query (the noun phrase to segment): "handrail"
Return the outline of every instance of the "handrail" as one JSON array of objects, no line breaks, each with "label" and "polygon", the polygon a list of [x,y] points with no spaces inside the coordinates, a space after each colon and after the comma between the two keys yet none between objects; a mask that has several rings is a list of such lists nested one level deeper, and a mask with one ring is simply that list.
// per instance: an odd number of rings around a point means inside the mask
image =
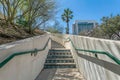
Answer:
[{"label": "handrail", "polygon": [[41,49],[37,49],[26,51],[22,52],[18,52],[14,53],[8,57],[0,63],[0,68],[1,68],[13,58],[16,56],[26,54],[37,53],[37,52],[45,50],[47,46],[49,41],[51,38],[49,38],[46,43],[44,47]]},{"label": "handrail", "polygon": [[76,48],[72,40],[68,37],[67,39],[70,41],[74,49],[78,51],[90,52],[94,54],[102,54],[106,55],[110,58],[115,62],[120,65],[120,60],[114,56],[112,55],[108,52],[95,50],[90,50],[80,49]]}]

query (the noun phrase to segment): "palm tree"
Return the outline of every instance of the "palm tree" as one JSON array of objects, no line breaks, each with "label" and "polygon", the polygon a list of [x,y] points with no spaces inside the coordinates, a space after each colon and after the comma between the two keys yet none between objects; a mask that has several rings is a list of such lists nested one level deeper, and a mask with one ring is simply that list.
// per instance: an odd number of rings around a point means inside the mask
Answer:
[{"label": "palm tree", "polygon": [[61,16],[63,21],[66,22],[67,26],[66,30],[66,34],[69,34],[69,23],[70,19],[74,18],[73,17],[72,13],[74,13],[68,8],[66,9],[64,9],[64,13],[61,15],[63,16]]}]

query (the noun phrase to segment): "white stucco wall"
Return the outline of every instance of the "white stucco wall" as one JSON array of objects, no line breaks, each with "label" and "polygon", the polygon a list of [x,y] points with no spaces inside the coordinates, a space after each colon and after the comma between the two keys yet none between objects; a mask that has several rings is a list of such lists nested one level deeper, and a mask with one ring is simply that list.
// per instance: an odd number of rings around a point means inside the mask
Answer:
[{"label": "white stucco wall", "polygon": [[[69,35],[57,35],[59,34],[55,35],[55,34],[53,35],[57,37],[56,40],[59,36],[59,39],[57,40],[62,41],[66,41],[64,42],[63,42],[65,47],[65,48],[70,49],[72,53],[76,63],[77,67],[79,70],[84,76],[86,80],[120,80],[120,66],[107,56],[106,55],[98,54],[98,58],[96,58],[94,54],[86,52],[83,52],[79,51],[79,53],[81,53],[84,58],[78,55],[77,54],[77,53],[71,44],[71,42],[65,40],[65,39],[63,40],[63,38],[66,38],[70,37],[76,47],[80,49],[93,50],[105,51],[108,52],[119,59],[120,61],[120,41],[109,40],[103,39],[94,38],[81,36]],[[60,37],[61,36],[63,37]]]},{"label": "white stucco wall", "polygon": [[[80,57],[81,56],[76,56],[77,53],[76,52],[72,46],[70,42],[66,42],[65,46],[67,46],[65,47],[71,49],[72,52],[75,57],[76,60],[75,60],[77,64],[77,66],[82,74],[83,74],[86,79],[87,80],[120,80],[120,75],[115,73],[110,70],[109,70],[104,67],[103,66],[105,66],[106,62],[103,61],[106,61],[111,63],[112,64],[108,66],[112,68],[110,69],[117,68],[116,71],[117,69],[120,74],[120,65],[117,64],[111,59],[105,55],[99,54],[98,57],[100,59],[95,59],[96,61],[96,63],[98,62],[98,64],[93,63],[94,62],[92,62]],[[77,36],[70,35],[69,37],[71,38],[74,43],[74,44],[77,48],[89,50],[96,50],[105,51],[111,53],[111,54],[119,59],[120,59],[120,42],[118,41],[109,40],[101,39],[87,37]],[[87,52],[82,52],[80,51],[78,52],[84,55],[87,55],[95,58],[95,55]],[[98,65],[99,63],[99,61],[101,65],[102,63],[102,66],[99,65]],[[115,67],[111,65],[114,64],[115,64]],[[99,60],[104,60],[100,62]],[[68,35],[67,36],[68,38]]]},{"label": "white stucco wall", "polygon": [[[38,75],[43,68],[45,60],[47,56],[48,52],[50,48],[50,40],[49,43],[46,49],[43,51],[38,52],[37,56],[36,56],[29,54],[20,55],[15,57],[11,60],[5,65],[1,68],[0,69],[0,80],[34,80]],[[13,53],[18,52],[32,50],[36,48],[38,49],[42,49],[45,45],[50,35],[46,34],[44,35],[43,35],[22,40],[16,42],[10,43],[3,45],[0,46],[0,62],[4,60],[5,58]]]}]

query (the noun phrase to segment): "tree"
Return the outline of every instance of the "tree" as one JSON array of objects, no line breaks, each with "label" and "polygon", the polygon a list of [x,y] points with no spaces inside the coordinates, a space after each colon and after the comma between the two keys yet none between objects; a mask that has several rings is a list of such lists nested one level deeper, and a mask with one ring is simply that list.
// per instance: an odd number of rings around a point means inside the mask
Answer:
[{"label": "tree", "polygon": [[86,32],[80,33],[80,35],[91,36],[92,37],[103,38],[107,39],[120,40],[120,15],[115,15],[117,16],[104,17],[100,20],[102,20],[102,22],[99,27],[94,28],[90,33]]},{"label": "tree", "polygon": [[24,2],[24,0],[0,0],[0,3],[3,9],[1,9],[2,11],[1,10],[2,14],[3,12],[4,18],[8,23],[14,23],[14,20],[20,7],[21,7]]},{"label": "tree", "polygon": [[52,18],[53,18],[54,14],[55,14],[54,9],[55,11],[55,1],[53,0],[0,0],[0,7],[3,9],[0,9],[1,11],[4,15],[4,18],[8,24],[9,21],[10,25],[12,23],[16,24],[17,23],[18,25],[22,25],[24,27],[28,27],[29,33],[32,33],[33,29],[34,30],[44,23]]},{"label": "tree", "polygon": [[47,27],[47,29],[46,30],[52,33],[63,33],[63,28],[57,20],[55,20],[54,24],[51,26]]},{"label": "tree", "polygon": [[115,34],[119,40],[120,38],[120,33],[119,35],[120,31],[120,17],[118,14],[117,16],[105,17],[102,18],[102,22],[101,26],[100,26],[103,31],[106,35],[106,37],[107,35],[109,39],[113,39]]},{"label": "tree", "polygon": [[68,8],[66,9],[64,9],[64,13],[61,15],[63,16],[61,16],[63,21],[66,22],[67,26],[66,31],[67,34],[69,34],[69,22],[71,18],[72,20],[73,16],[73,12]]},{"label": "tree", "polygon": [[90,37],[102,38],[106,38],[106,34],[104,33],[100,27],[95,27],[97,28],[93,28],[93,29],[89,34]]},{"label": "tree", "polygon": [[27,0],[25,9],[23,6],[22,13],[21,15],[24,15],[22,17],[25,19],[28,24],[26,25],[29,27],[29,31],[31,34],[33,30],[37,28],[44,23],[53,17],[54,12],[55,8],[55,2],[53,0],[47,1],[49,0]]}]

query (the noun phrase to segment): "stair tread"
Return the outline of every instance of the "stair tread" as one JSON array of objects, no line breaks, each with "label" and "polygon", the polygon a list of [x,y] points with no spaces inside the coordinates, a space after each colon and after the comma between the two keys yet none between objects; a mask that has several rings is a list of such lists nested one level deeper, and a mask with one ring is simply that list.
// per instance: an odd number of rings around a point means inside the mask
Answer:
[{"label": "stair tread", "polygon": [[49,51],[65,51],[70,52],[70,50],[62,49],[58,50],[60,49],[52,49]]},{"label": "stair tread", "polygon": [[75,60],[72,58],[54,58],[56,59],[52,58],[50,59],[45,59],[48,60]]},{"label": "stair tread", "polygon": [[52,52],[53,51],[49,52],[50,54],[54,53],[58,54],[56,53],[72,53],[70,52],[64,52],[60,51],[62,52],[58,51],[54,51]]},{"label": "stair tread", "polygon": [[66,51],[70,52],[70,50],[62,49],[50,49],[50,51]]},{"label": "stair tread", "polygon": [[59,52],[50,52],[47,54],[72,54],[69,52],[61,52],[63,53]]},{"label": "stair tread", "polygon": [[59,48],[53,48],[50,50],[69,50],[71,49]]},{"label": "stair tread", "polygon": [[76,65],[74,61],[73,56],[71,53],[70,49],[66,49],[63,47],[61,47],[61,43],[59,46],[59,43],[52,41],[52,45],[53,43],[52,48],[53,49],[50,49],[48,54],[47,57],[46,62],[45,62],[44,66],[45,70],[47,68],[76,68]]},{"label": "stair tread", "polygon": [[71,55],[47,55],[50,56],[73,56]]},{"label": "stair tread", "polygon": [[70,64],[74,65],[73,64],[75,65],[75,63],[45,63],[45,65],[72,65]]}]

